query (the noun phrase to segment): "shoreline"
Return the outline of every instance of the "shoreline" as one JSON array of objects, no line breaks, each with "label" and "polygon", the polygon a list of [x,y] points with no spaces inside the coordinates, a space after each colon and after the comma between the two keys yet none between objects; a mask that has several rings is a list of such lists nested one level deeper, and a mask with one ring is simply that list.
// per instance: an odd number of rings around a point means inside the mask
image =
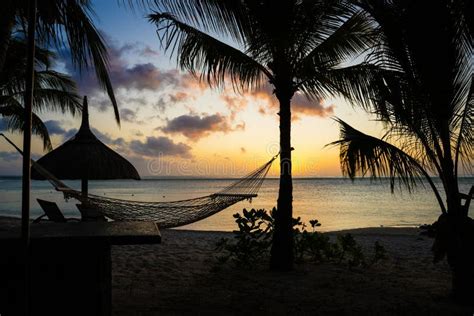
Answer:
[{"label": "shoreline", "polygon": [[[419,232],[419,226],[382,226],[378,227],[361,227],[327,231],[318,229],[317,231],[321,233],[328,234],[341,234],[350,233],[356,235],[382,235],[386,234],[393,235],[402,235],[406,234],[411,235],[413,234],[415,230]],[[232,231],[214,230],[207,230],[195,229],[181,228],[177,227],[177,228],[160,229],[160,231],[169,231],[167,230],[186,232],[196,232],[214,234],[212,233],[221,234],[232,234]],[[13,225],[19,222],[21,219],[20,217],[12,216],[8,216],[0,215],[0,228],[5,225]],[[30,225],[33,221],[33,219],[30,219]]]}]

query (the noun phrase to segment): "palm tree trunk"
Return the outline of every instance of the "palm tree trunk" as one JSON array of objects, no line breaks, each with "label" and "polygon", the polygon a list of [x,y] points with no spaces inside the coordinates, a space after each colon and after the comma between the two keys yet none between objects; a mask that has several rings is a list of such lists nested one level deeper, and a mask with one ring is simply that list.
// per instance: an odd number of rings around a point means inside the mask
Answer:
[{"label": "palm tree trunk", "polygon": [[447,214],[441,216],[438,222],[439,231],[436,237],[436,243],[444,245],[448,263],[452,273],[452,294],[454,299],[463,303],[474,303],[474,220],[469,217],[461,202],[461,198],[453,160],[450,152],[448,152],[449,142],[446,142],[444,149],[446,153],[441,162],[443,173],[443,183],[446,195]]},{"label": "palm tree trunk", "polygon": [[293,249],[292,207],[292,177],[291,172],[292,168],[291,163],[291,112],[290,108],[291,102],[291,94],[281,95],[277,94],[280,104],[280,110],[279,114],[280,118],[280,181],[279,194],[277,204],[277,209],[275,213],[275,225],[271,252],[270,267],[273,269],[287,271],[292,269],[294,256]]},{"label": "palm tree trunk", "polygon": [[28,49],[27,54],[26,84],[24,102],[25,101],[23,139],[22,198],[22,208],[21,219],[22,223],[21,236],[24,244],[25,256],[25,274],[24,283],[25,291],[23,297],[24,301],[23,308],[24,306],[25,315],[29,315],[30,309],[30,262],[29,258],[30,250],[30,211],[31,159],[31,144],[32,122],[32,111],[34,88],[34,71],[35,49],[35,36],[36,20],[37,0],[30,0],[28,6],[28,36],[27,45]]},{"label": "palm tree trunk", "polygon": [[458,302],[472,304],[474,303],[474,220],[466,216],[457,216],[448,213],[441,215],[438,221],[438,229],[434,249],[442,247],[447,255],[447,260],[452,273],[452,294],[454,299]]},{"label": "palm tree trunk", "polygon": [[15,1],[8,0],[3,4],[2,2],[2,16],[0,20],[0,71],[2,70],[4,65],[9,45],[12,31],[15,21],[15,8],[13,2]]}]

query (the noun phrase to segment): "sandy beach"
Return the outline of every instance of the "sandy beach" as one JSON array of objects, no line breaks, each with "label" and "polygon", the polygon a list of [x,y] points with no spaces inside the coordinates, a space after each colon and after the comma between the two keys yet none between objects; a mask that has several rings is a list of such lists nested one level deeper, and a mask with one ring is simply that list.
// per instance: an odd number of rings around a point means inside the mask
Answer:
[{"label": "sandy beach", "polygon": [[[232,238],[232,233],[166,229],[162,230],[162,244],[112,246],[112,297],[113,315],[180,315],[184,314],[221,315],[264,314],[280,315],[295,314],[347,314],[370,315],[380,314],[397,315],[472,315],[474,308],[455,304],[449,298],[451,275],[446,261],[433,265],[430,248],[433,240],[421,234],[418,228],[366,228],[326,233],[334,237],[338,234],[350,232],[364,249],[365,255],[370,256],[375,241],[379,241],[387,251],[387,259],[367,268],[351,268],[333,263],[316,264],[312,263],[296,264],[294,271],[286,273],[270,272],[266,262],[251,270],[236,267],[230,263],[220,264],[216,259],[215,243],[221,238]],[[18,219],[1,217],[0,228],[18,225]]]},{"label": "sandy beach", "polygon": [[447,314],[472,315],[472,308],[456,305],[449,300],[450,272],[446,262],[433,264],[430,250],[432,239],[419,235],[419,228],[364,228],[349,231],[369,254],[375,241],[379,241],[387,250],[389,258],[369,268],[357,268],[353,269],[335,264],[297,264],[293,272],[281,274],[269,271],[264,264],[255,270],[238,269],[229,263],[222,265],[216,263],[214,245],[221,237],[232,237],[231,233],[175,230],[162,230],[163,244],[135,246],[114,246],[112,251],[113,269],[113,301],[114,315],[201,314],[328,314]]}]

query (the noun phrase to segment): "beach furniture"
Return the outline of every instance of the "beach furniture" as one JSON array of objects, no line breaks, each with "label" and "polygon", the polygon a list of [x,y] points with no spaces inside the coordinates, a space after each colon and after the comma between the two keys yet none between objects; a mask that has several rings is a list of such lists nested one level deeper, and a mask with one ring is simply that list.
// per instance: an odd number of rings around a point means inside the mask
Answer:
[{"label": "beach furniture", "polygon": [[[30,276],[29,286],[31,315],[111,315],[111,295],[112,279],[111,266],[112,262],[111,253],[111,245],[156,244],[161,242],[161,236],[156,224],[151,222],[74,222],[58,223],[46,222],[39,225],[31,225],[30,245],[28,257]],[[0,227],[0,315],[17,315],[21,313],[24,302],[24,250],[21,238],[20,220],[17,225]]]},{"label": "beach furniture", "polygon": [[72,218],[65,218],[61,211],[55,202],[48,201],[40,199],[37,199],[37,201],[45,213],[39,217],[32,222],[35,223],[40,222],[42,218],[46,216],[50,221],[59,223],[64,222],[71,220],[78,220],[80,219]]},{"label": "beach furniture", "polygon": [[115,221],[149,221],[156,222],[162,228],[170,228],[177,227],[193,223],[213,215],[241,201],[246,200],[250,202],[258,196],[258,192],[278,154],[267,162],[245,176],[236,180],[227,186],[216,192],[204,196],[188,199],[173,201],[145,201],[127,200],[92,194],[84,194],[84,191],[78,191],[68,186],[47,170],[39,163],[32,160],[32,168],[50,182],[56,190],[62,193],[67,200],[73,198],[79,201],[88,208],[95,210],[104,216]]}]

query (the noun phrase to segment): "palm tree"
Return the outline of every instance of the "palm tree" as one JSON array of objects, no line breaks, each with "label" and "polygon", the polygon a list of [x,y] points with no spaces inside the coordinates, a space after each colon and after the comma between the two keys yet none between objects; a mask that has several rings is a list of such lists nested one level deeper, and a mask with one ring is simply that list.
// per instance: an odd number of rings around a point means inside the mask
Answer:
[{"label": "palm tree", "polygon": [[[340,155],[343,172],[351,178],[368,173],[373,177],[386,176],[390,178],[392,189],[397,178],[403,186],[411,190],[422,178],[427,181],[435,194],[442,214],[437,222],[438,232],[435,243],[435,259],[440,261],[446,254],[453,273],[453,292],[459,298],[474,299],[474,221],[468,217],[469,204],[473,191],[466,195],[459,191],[458,174],[462,164],[471,175],[474,144],[472,129],[473,123],[474,95],[472,34],[469,30],[467,1],[432,0],[427,4],[421,1],[359,0],[357,4],[368,13],[379,26],[382,32],[381,44],[375,47],[369,58],[378,66],[380,76],[372,77],[372,85],[377,91],[370,110],[384,123],[387,129],[386,137],[379,139],[365,134],[355,129],[345,122],[338,120],[341,125],[341,139],[332,144],[340,145]],[[439,176],[443,188],[435,187],[432,175]],[[446,198],[443,202],[442,192]],[[468,200],[463,204],[462,199]]]},{"label": "palm tree", "polygon": [[269,82],[280,105],[280,183],[270,264],[273,269],[286,270],[291,269],[293,264],[292,206],[291,143],[291,101],[295,93],[300,93],[312,100],[319,100],[329,96],[340,95],[357,102],[367,102],[364,92],[371,92],[363,83],[366,76],[371,74],[372,68],[365,64],[346,66],[341,65],[350,58],[366,50],[372,43],[371,25],[366,18],[366,14],[343,1],[287,0],[283,1],[265,0],[258,1],[248,0],[185,0],[179,1],[163,0],[155,2],[158,10],[149,16],[151,22],[157,25],[159,38],[165,49],[176,55],[179,66],[206,81],[212,87],[222,87],[226,81],[230,81],[234,89],[241,92],[256,89]]},{"label": "palm tree", "polygon": [[[91,0],[37,0],[37,15],[36,34],[37,39],[42,46],[53,45],[59,49],[69,47],[73,65],[80,71],[94,67],[98,81],[107,92],[112,103],[117,123],[120,123],[119,113],[117,103],[107,69],[108,65],[107,49],[104,40],[90,19],[94,14]],[[28,4],[31,0],[3,0],[2,5],[2,17],[0,21],[0,70],[3,68],[11,36],[14,31],[19,29],[25,31],[28,21]]]},{"label": "palm tree", "polygon": [[[0,70],[4,68],[10,37],[15,28],[23,29],[27,35],[27,61],[24,99],[25,103],[24,114],[23,136],[22,201],[22,239],[24,243],[25,266],[28,271],[30,188],[31,165],[30,167],[32,122],[32,108],[34,101],[34,80],[35,42],[37,38],[41,44],[49,45],[53,44],[59,48],[68,45],[70,50],[73,64],[80,70],[86,69],[94,66],[97,78],[102,87],[106,89],[113,105],[116,121],[120,124],[118,108],[108,73],[106,47],[102,38],[90,19],[92,12],[92,0],[3,0],[2,5],[2,18],[0,22]],[[29,314],[28,275],[25,271],[25,314]]]},{"label": "palm tree", "polygon": [[[37,113],[45,110],[67,112],[74,114],[81,110],[81,103],[76,91],[76,86],[73,80],[68,76],[49,69],[50,66],[56,55],[47,50],[36,47],[36,59],[35,84],[33,108]],[[22,131],[24,127],[24,111],[23,102],[25,91],[25,82],[26,56],[23,55],[26,50],[26,42],[17,38],[12,38],[9,42],[9,46],[5,58],[5,63],[3,68],[0,72],[0,116],[7,118],[7,126],[10,131]],[[52,148],[48,130],[37,114],[33,113],[32,122],[33,132],[42,138],[44,150],[51,150]]]}]

